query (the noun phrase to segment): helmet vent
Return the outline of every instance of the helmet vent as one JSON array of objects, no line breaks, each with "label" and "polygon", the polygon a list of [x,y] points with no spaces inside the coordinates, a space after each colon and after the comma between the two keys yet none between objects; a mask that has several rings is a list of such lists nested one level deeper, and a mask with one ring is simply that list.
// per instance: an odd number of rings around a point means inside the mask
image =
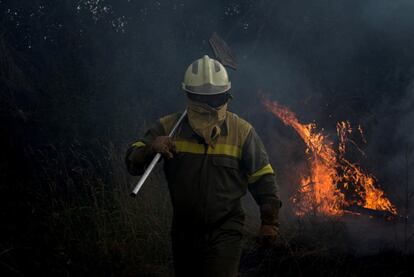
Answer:
[{"label": "helmet vent", "polygon": [[219,72],[220,71],[220,67],[219,63],[215,61],[214,64],[215,72]]},{"label": "helmet vent", "polygon": [[192,72],[193,74],[197,74],[198,72],[198,61],[195,61],[192,65]]}]

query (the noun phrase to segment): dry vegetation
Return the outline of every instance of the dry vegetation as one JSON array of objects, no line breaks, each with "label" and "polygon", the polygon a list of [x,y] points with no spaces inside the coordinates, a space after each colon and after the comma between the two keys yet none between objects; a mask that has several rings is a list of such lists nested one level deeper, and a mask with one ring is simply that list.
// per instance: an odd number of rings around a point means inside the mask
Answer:
[{"label": "dry vegetation", "polygon": [[[175,91],[166,92],[166,88],[177,87],[176,82],[181,76],[172,60],[164,61],[164,53],[154,53],[150,51],[158,38],[152,38],[152,31],[138,18],[137,30],[129,39],[136,42],[131,48],[125,47],[112,56],[114,48],[125,44],[126,38],[112,30],[111,18],[106,22],[71,13],[71,1],[64,1],[69,8],[53,4],[47,7],[52,13],[36,17],[26,25],[33,37],[28,49],[26,34],[15,29],[15,21],[0,20],[0,143],[2,150],[0,157],[0,276],[173,276],[169,234],[172,210],[166,184],[160,166],[134,200],[128,195],[136,179],[127,174],[123,160],[127,145],[148,127],[150,119],[164,113],[159,106],[168,106]],[[382,249],[374,253],[364,254],[357,251],[359,247],[348,227],[349,219],[330,220],[311,217],[298,219],[291,215],[289,205],[283,207],[281,235],[277,246],[269,247],[258,244],[254,238],[258,227],[257,210],[249,196],[244,202],[248,216],[245,251],[241,261],[240,276],[413,276],[413,255],[408,251],[412,241],[410,222],[406,221],[407,231],[404,241],[390,232],[392,245],[381,244]],[[63,20],[62,26],[49,32],[55,39],[54,43],[43,39],[44,26],[54,26],[56,19]],[[183,46],[196,45],[188,51],[199,52],[198,44],[191,43],[191,39],[199,42],[192,29],[181,36],[190,40],[182,42]],[[33,8],[25,1],[16,1],[28,15]],[[395,69],[395,83],[404,78]],[[393,223],[390,228],[401,228],[401,223]],[[237,105],[247,106],[251,103],[246,100]],[[292,162],[279,161],[288,168]],[[407,198],[409,191],[407,163],[407,185]],[[181,43],[180,38],[170,44]],[[160,73],[160,65],[167,67]],[[179,25],[180,30],[189,26]],[[270,136],[274,130],[266,130]],[[145,68],[140,62],[146,60]],[[346,109],[353,110],[355,105]]]}]

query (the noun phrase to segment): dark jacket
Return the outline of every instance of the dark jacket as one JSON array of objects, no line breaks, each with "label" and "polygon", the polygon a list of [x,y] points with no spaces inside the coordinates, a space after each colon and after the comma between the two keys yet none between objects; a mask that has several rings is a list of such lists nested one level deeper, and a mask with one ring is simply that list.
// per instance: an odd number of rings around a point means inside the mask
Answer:
[{"label": "dark jacket", "polygon": [[[244,213],[241,207],[241,198],[249,190],[260,207],[262,224],[269,225],[278,225],[278,210],[281,205],[278,195],[274,172],[270,164],[264,147],[256,132],[250,124],[233,113],[228,112],[216,144],[214,148],[205,144],[203,139],[192,130],[186,117],[175,134],[173,139],[176,147],[174,158],[165,160],[164,169],[170,192],[174,211],[173,226],[183,226],[195,228],[208,228],[228,222],[234,228],[242,228],[244,221]],[[145,146],[149,144],[158,136],[167,136],[181,114],[176,113],[164,117],[157,121],[146,133],[144,137],[131,145],[127,152],[126,163],[129,172],[133,175],[141,175],[152,157],[148,153]]]}]

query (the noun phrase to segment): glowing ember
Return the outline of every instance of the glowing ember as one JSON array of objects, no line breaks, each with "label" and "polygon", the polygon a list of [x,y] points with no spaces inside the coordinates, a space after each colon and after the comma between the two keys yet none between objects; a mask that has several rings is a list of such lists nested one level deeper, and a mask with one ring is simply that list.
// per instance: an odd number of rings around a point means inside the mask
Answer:
[{"label": "glowing ember", "polygon": [[[351,124],[347,121],[337,123],[337,132],[339,139],[338,151],[335,151],[332,141],[328,140],[326,136],[316,130],[316,124],[303,124],[299,122],[295,114],[286,107],[271,101],[263,96],[263,104],[267,110],[271,112],[284,122],[285,125],[290,126],[296,131],[305,143],[307,147],[306,153],[309,159],[309,175],[301,177],[300,185],[297,194],[291,198],[296,208],[296,214],[300,216],[311,213],[333,216],[341,216],[346,208],[355,205],[374,210],[387,211],[397,216],[397,210],[386,196],[383,191],[375,186],[375,178],[371,175],[366,173],[358,166],[348,161],[344,156],[346,152],[346,143],[349,142],[356,146],[359,151],[364,154],[354,141],[348,138],[348,135],[352,133]],[[358,130],[365,142],[361,126],[358,126]],[[352,198],[345,197],[345,193],[357,196]]]}]

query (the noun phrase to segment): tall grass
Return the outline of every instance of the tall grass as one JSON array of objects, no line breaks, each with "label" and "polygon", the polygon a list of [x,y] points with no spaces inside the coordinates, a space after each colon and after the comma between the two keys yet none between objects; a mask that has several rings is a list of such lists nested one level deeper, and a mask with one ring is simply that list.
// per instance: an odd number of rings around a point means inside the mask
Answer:
[{"label": "tall grass", "polygon": [[42,191],[47,190],[47,215],[45,219],[52,235],[56,239],[57,245],[55,254],[62,258],[64,263],[56,265],[62,272],[62,268],[70,275],[95,274],[105,276],[142,276],[148,275],[169,276],[171,271],[171,260],[169,235],[171,215],[171,207],[167,187],[159,167],[144,186],[136,198],[129,197],[132,187],[136,179],[128,175],[124,166],[124,159],[125,147],[116,148],[112,143],[99,145],[103,151],[96,153],[90,151],[84,152],[74,145],[64,152],[58,151],[52,146],[47,151],[39,152],[41,159],[39,164],[42,169],[40,179],[45,180]]}]

